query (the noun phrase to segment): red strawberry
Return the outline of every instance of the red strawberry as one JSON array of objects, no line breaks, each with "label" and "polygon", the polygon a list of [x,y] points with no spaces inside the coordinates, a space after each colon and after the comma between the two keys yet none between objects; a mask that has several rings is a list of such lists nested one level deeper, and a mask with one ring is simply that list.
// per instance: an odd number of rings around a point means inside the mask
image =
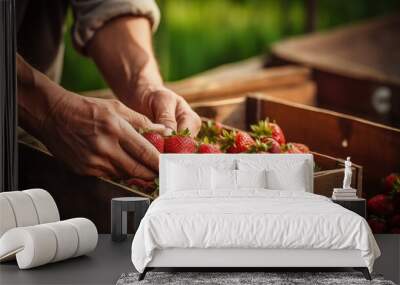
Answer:
[{"label": "red strawberry", "polygon": [[290,143],[289,143],[283,146],[284,152],[285,153],[290,153],[292,154],[297,153],[301,153],[301,152],[297,147]]},{"label": "red strawberry", "polygon": [[389,226],[393,228],[400,228],[400,214],[396,214],[390,218],[388,222]]},{"label": "red strawberry", "polygon": [[200,131],[198,135],[198,138],[202,139],[206,138],[212,143],[216,143],[218,139],[218,137],[221,133],[223,128],[222,127],[221,123],[210,120],[203,122]]},{"label": "red strawberry", "polygon": [[388,215],[392,213],[394,209],[392,199],[386,195],[382,194],[379,194],[375,196],[368,200],[367,204],[368,210],[370,213],[382,216],[384,215]]},{"label": "red strawberry", "polygon": [[222,147],[221,149],[229,153],[241,153],[249,151],[250,147],[251,146],[255,144],[255,142],[251,137],[250,135],[244,132],[240,131],[233,131],[229,132],[225,130],[222,131],[221,143]]},{"label": "red strawberry", "polygon": [[310,148],[309,150],[308,146],[305,145],[300,143],[290,143],[294,146],[302,153],[310,153]]},{"label": "red strawberry", "polygon": [[215,145],[213,144],[209,144],[203,143],[199,145],[198,150],[199,153],[222,153],[220,149]]},{"label": "red strawberry", "polygon": [[285,138],[284,134],[281,128],[275,123],[269,123],[270,126],[272,130],[272,138],[274,139],[281,145],[285,144],[286,141]]},{"label": "red strawberry", "polygon": [[373,233],[378,234],[382,233],[384,232],[386,228],[386,224],[384,220],[383,219],[375,218],[370,218],[369,220],[368,218],[368,223]]},{"label": "red strawberry", "polygon": [[286,153],[309,153],[310,151],[308,147],[306,145],[298,143],[288,143],[283,147]]},{"label": "red strawberry", "polygon": [[250,128],[252,131],[253,138],[254,137],[262,140],[267,137],[271,137],[281,145],[285,144],[285,138],[282,129],[275,123],[270,123],[268,119],[268,118],[265,120],[261,120],[256,124],[251,125]]},{"label": "red strawberry", "polygon": [[149,130],[150,131],[146,131],[142,132],[142,134],[149,142],[155,146],[160,153],[163,153],[164,151],[164,137],[160,134],[156,132]]},{"label": "red strawberry", "polygon": [[386,177],[384,182],[386,191],[388,192],[397,191],[395,192],[400,192],[400,174],[396,173],[392,173]]},{"label": "red strawberry", "polygon": [[164,148],[164,152],[167,153],[192,153],[196,152],[196,143],[194,139],[190,137],[190,131],[187,129],[183,130],[185,131],[173,132],[172,131],[172,135],[165,138]]},{"label": "red strawberry", "polygon": [[272,138],[265,138],[267,139],[263,140],[268,146],[268,152],[273,153],[280,153],[282,152],[281,147],[277,141]]}]

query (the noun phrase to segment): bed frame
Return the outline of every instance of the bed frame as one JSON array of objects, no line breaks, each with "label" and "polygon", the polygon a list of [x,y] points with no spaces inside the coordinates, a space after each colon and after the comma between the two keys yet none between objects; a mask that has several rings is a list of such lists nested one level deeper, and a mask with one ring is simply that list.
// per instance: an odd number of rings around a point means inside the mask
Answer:
[{"label": "bed frame", "polygon": [[[169,248],[167,249],[156,249],[152,259],[144,270],[139,276],[139,280],[143,280],[147,272],[156,268],[183,268],[187,269],[200,268],[214,270],[218,268],[228,268],[235,271],[251,271],[255,269],[262,271],[268,268],[308,268],[312,269],[319,268],[352,268],[362,272],[367,281],[372,279],[359,250],[353,250],[345,249],[341,250],[325,249],[269,249],[247,248]],[[166,188],[168,177],[167,171],[168,167],[166,161],[182,162],[184,160],[195,161],[198,163],[213,163],[215,159],[221,158],[221,154],[204,156],[192,155],[161,154],[160,159],[160,196],[168,190]],[[278,156],[283,159],[303,159],[306,163],[305,175],[309,178],[307,180],[306,191],[313,193],[313,159],[312,155],[306,154],[296,155],[291,154]],[[250,158],[252,154],[236,154],[232,156],[225,154],[224,159]],[[268,156],[267,153],[262,156]]]},{"label": "bed frame", "polygon": [[157,268],[208,268],[212,269],[221,268],[229,268],[235,271],[250,271],[255,269],[276,268],[341,268],[345,267],[361,271],[367,280],[372,279],[359,250],[339,250],[317,249],[239,249],[235,248],[217,249],[213,248],[207,249],[185,248],[172,248],[170,249],[156,250],[152,260],[145,269],[139,276],[139,280],[143,280],[147,272]]}]

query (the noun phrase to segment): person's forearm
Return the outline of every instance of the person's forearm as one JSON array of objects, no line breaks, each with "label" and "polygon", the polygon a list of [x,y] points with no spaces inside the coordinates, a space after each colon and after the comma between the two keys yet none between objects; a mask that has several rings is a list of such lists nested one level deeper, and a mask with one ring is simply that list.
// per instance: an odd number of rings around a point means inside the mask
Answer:
[{"label": "person's forearm", "polygon": [[[133,90],[138,90],[141,85],[162,86],[163,82],[159,72],[157,63],[153,54],[150,23],[146,18],[129,16],[124,16],[112,20],[99,30],[96,33],[87,48],[87,52],[94,60],[108,83],[120,100],[128,105],[132,102]],[[133,106],[139,110],[141,106]]]},{"label": "person's forearm", "polygon": [[18,95],[18,117],[20,126],[22,127],[34,135],[40,138],[41,129],[45,121],[48,114],[57,103],[63,97],[62,92],[60,92],[61,87],[54,83],[44,75],[25,62],[23,58],[19,55],[17,55],[17,73]]},{"label": "person's forearm", "polygon": [[192,110],[187,102],[180,96],[164,86],[152,48],[150,23],[146,18],[123,16],[110,21],[97,31],[86,48],[87,52],[94,60],[100,69],[109,85],[121,101],[130,108],[146,116],[151,120],[166,127],[166,135],[175,130],[183,130],[187,128],[194,137],[198,133],[201,123],[200,117]]}]

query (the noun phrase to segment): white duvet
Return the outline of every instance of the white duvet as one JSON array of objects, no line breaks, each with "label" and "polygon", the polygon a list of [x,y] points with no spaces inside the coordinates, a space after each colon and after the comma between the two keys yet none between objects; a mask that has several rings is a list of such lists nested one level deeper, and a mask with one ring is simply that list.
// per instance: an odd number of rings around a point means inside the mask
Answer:
[{"label": "white duvet", "polygon": [[271,248],[278,249],[282,248],[297,249],[359,249],[367,267],[372,272],[374,260],[381,254],[366,220],[354,213],[332,202],[328,198],[314,194],[296,191],[277,191],[261,189],[250,189],[231,192],[219,191],[218,197],[204,192],[194,191],[187,191],[167,193],[155,200],[152,204],[141,222],[132,244],[132,261],[136,269],[141,273],[152,258],[155,249],[176,248]]}]

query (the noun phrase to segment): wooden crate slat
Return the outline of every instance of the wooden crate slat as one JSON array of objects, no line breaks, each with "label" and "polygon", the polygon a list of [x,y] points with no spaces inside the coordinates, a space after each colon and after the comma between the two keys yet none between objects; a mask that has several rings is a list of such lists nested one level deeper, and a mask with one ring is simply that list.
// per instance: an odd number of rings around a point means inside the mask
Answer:
[{"label": "wooden crate slat", "polygon": [[261,99],[256,96],[250,96],[247,100],[247,124],[255,122],[266,117],[277,121],[285,131],[288,141],[306,143],[312,150],[337,157],[344,158],[349,155],[355,163],[363,166],[363,175],[365,179],[365,190],[371,195],[379,191],[382,178],[391,172],[400,169],[400,130],[395,128],[370,122],[359,118],[313,107],[296,104],[273,98]]},{"label": "wooden crate slat", "polygon": [[[307,100],[315,94],[315,88],[309,80],[310,76],[310,72],[308,68],[296,66],[290,66],[262,69],[262,60],[258,59],[258,63],[256,66],[252,60],[250,67],[246,62],[242,62],[220,67],[192,77],[176,82],[167,82],[166,86],[186,99],[189,103],[220,99],[231,98],[241,96],[246,92],[265,91],[271,91],[270,95],[277,94],[277,96],[283,96],[282,94],[288,93],[288,96],[295,97],[299,100],[301,99],[293,93],[298,94],[299,89],[294,89],[298,84],[301,92],[305,92]],[[106,98],[116,98],[110,89],[106,89],[86,92],[81,94],[89,97]],[[305,82],[308,85],[304,86]]]},{"label": "wooden crate slat", "polygon": [[266,69],[261,69],[247,74],[245,73],[229,78],[222,79],[217,76],[216,77],[201,79],[188,79],[189,84],[186,84],[184,88],[174,88],[174,85],[170,85],[171,89],[175,91],[182,96],[189,102],[197,102],[211,99],[231,97],[234,95],[242,94],[246,92],[251,92],[258,91],[285,86],[300,84],[308,80],[310,73],[308,69],[303,67],[285,66],[287,67],[281,67]]}]

